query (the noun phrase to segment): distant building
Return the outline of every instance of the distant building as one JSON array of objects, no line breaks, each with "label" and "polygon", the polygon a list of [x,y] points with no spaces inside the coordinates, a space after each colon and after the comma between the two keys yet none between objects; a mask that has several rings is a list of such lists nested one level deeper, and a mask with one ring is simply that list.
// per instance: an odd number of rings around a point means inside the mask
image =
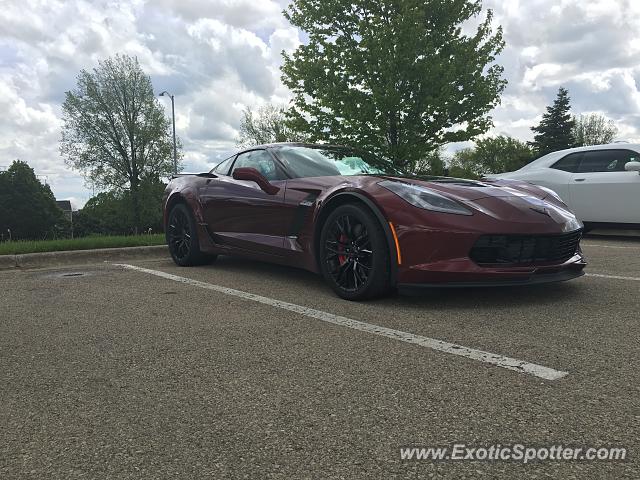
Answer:
[{"label": "distant building", "polygon": [[58,207],[62,210],[69,221],[72,221],[72,217],[73,213],[71,204],[69,200],[56,200],[56,203]]}]

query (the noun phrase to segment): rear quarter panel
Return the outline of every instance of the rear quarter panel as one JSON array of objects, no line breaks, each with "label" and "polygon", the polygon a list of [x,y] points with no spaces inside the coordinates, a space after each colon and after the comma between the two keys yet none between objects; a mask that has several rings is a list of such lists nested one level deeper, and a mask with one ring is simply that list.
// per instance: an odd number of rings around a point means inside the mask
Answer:
[{"label": "rear quarter panel", "polygon": [[206,183],[207,179],[194,176],[182,176],[171,180],[165,190],[163,197],[163,205],[164,221],[165,229],[168,219],[168,215],[172,206],[179,201],[185,202],[190,208],[194,214],[197,223],[204,223],[202,208],[198,196],[198,189]]}]

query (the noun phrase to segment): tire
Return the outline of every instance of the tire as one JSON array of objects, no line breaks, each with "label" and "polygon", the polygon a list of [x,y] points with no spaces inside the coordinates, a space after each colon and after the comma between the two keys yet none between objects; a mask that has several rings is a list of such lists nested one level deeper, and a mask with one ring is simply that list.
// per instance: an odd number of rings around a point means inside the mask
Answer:
[{"label": "tire", "polygon": [[319,253],[320,268],[325,280],[337,295],[344,299],[356,301],[374,298],[387,294],[390,289],[390,256],[386,236],[377,218],[366,208],[356,204],[347,204],[339,207],[330,213],[323,225],[320,236]]},{"label": "tire", "polygon": [[182,203],[178,203],[170,211],[166,228],[166,238],[170,253],[175,263],[180,266],[192,266],[210,263],[215,260],[216,256],[203,253],[200,249],[197,232],[197,226],[193,215],[188,206]]}]

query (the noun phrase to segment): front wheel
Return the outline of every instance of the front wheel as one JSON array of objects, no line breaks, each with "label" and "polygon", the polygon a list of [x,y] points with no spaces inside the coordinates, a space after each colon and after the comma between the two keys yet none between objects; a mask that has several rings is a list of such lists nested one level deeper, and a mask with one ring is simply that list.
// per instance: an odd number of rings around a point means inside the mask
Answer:
[{"label": "front wheel", "polygon": [[390,288],[390,263],[389,250],[384,232],[378,220],[365,208],[354,204],[348,204],[339,207],[330,214],[322,227],[319,252],[321,271],[326,281],[339,296],[348,300],[363,300],[386,294]]},{"label": "front wheel", "polygon": [[185,204],[179,203],[174,206],[169,213],[168,222],[166,230],[166,238],[170,253],[175,263],[180,266],[189,266],[206,264],[215,260],[216,256],[203,253],[200,249],[197,233],[195,220],[189,208]]}]

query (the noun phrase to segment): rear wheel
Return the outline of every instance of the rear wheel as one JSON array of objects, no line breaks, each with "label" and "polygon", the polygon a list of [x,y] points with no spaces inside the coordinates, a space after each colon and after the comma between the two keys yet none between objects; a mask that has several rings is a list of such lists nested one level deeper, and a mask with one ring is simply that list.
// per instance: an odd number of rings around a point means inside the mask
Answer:
[{"label": "rear wheel", "polygon": [[185,204],[179,203],[172,208],[169,214],[166,235],[167,242],[171,256],[176,264],[182,266],[188,266],[199,265],[209,263],[215,260],[216,256],[203,253],[200,249],[198,239],[195,220],[191,211]]},{"label": "rear wheel", "polygon": [[389,250],[384,232],[379,222],[367,209],[355,204],[348,204],[339,207],[329,215],[322,228],[319,253],[321,270],[326,281],[340,297],[350,300],[363,300],[386,294],[390,287],[390,265]]}]

